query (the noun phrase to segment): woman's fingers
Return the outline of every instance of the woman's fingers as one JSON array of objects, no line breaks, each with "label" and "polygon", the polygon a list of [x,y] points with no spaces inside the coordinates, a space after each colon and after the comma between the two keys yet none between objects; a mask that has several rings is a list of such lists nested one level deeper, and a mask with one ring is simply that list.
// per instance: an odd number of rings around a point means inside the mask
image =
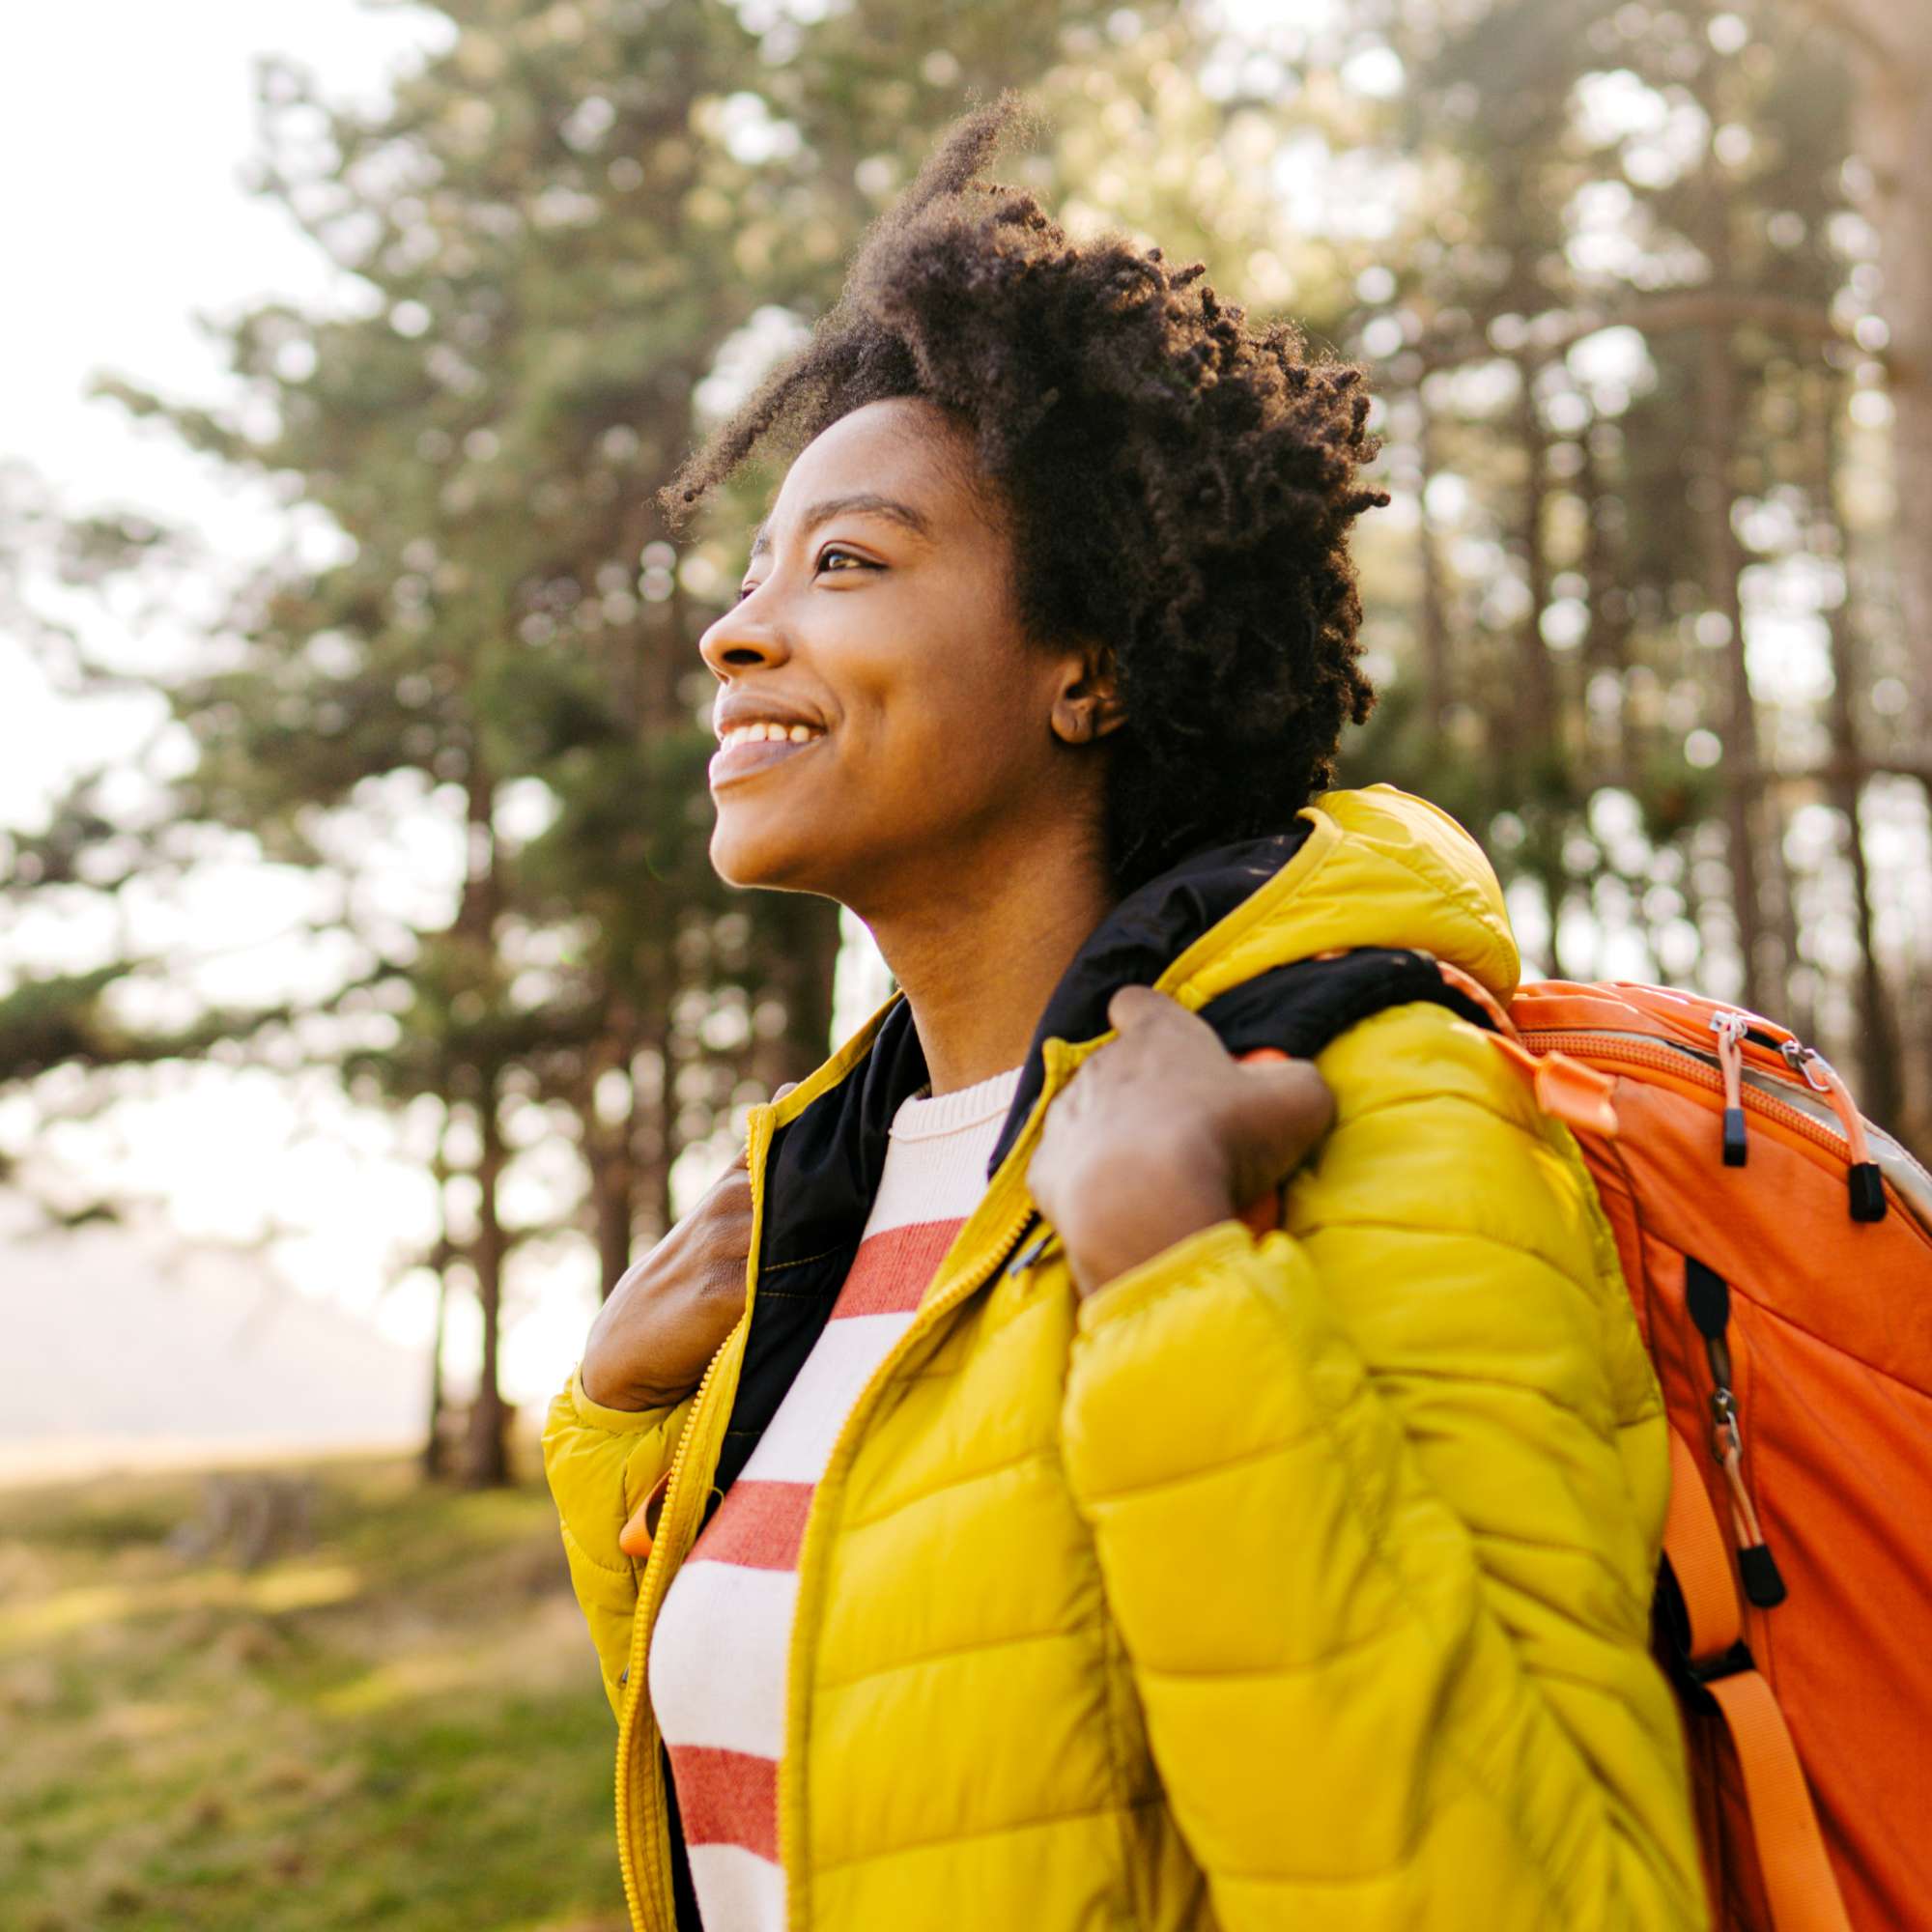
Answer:
[{"label": "woman's fingers", "polygon": [[1278,1179],[1292,1171],[1334,1122],[1334,1100],[1330,1089],[1310,1061],[1286,1059],[1243,1065],[1239,1071],[1253,1102],[1249,1114],[1259,1160],[1270,1177]]},{"label": "woman's fingers", "polygon": [[1125,1117],[1138,1105],[1148,1116],[1133,1131],[1151,1135],[1180,1120],[1189,1135],[1206,1131],[1224,1151],[1232,1181],[1245,1193],[1277,1183],[1295,1168],[1333,1122],[1333,1096],[1311,1062],[1270,1052],[1236,1063],[1207,1022],[1170,997],[1150,987],[1129,984],[1114,992],[1106,1015],[1121,1037],[1089,1063],[1095,1081],[1085,1097],[1114,1127],[1127,1125]]},{"label": "woman's fingers", "polygon": [[1209,1026],[1171,997],[1147,986],[1131,984],[1121,986],[1110,998],[1107,1009],[1108,1023],[1125,1037],[1145,1029],[1163,1027],[1179,1038],[1192,1035],[1204,1036],[1218,1047],[1218,1041]]}]

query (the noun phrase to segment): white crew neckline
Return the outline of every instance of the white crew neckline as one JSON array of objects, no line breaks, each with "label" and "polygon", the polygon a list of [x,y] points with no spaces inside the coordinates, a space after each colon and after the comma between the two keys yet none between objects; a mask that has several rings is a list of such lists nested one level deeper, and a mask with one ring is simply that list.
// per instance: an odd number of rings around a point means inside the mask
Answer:
[{"label": "white crew neckline", "polygon": [[934,1098],[923,1090],[901,1102],[889,1130],[892,1139],[901,1141],[923,1140],[955,1133],[1006,1113],[1010,1106],[1023,1067],[1016,1066],[981,1082]]}]

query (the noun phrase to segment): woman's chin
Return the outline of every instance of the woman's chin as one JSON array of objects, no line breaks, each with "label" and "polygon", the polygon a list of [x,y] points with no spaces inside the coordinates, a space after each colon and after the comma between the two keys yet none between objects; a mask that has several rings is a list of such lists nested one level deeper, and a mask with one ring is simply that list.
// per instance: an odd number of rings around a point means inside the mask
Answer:
[{"label": "woman's chin", "polygon": [[810,891],[817,889],[810,874],[814,871],[809,847],[801,842],[794,832],[766,827],[736,826],[722,812],[710,840],[709,853],[714,871],[726,885],[746,889],[765,888]]}]

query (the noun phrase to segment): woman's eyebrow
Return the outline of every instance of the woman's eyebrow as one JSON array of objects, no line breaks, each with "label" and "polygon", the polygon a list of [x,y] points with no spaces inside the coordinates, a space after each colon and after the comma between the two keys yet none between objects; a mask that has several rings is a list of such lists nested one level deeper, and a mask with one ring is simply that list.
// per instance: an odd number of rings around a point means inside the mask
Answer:
[{"label": "woman's eyebrow", "polygon": [[[863,492],[821,500],[805,512],[800,525],[801,537],[834,516],[860,512],[877,515],[897,523],[915,534],[930,542],[932,533],[927,516],[905,502],[874,493]],[[771,524],[769,518],[758,526],[751,546],[750,556],[753,559],[771,549]]]}]

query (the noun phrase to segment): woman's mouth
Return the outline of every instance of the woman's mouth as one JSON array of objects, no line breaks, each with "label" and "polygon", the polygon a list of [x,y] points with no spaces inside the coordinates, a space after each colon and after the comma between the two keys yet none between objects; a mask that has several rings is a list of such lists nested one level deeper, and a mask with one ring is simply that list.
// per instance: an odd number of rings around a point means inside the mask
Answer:
[{"label": "woman's mouth", "polygon": [[724,734],[720,750],[709,762],[708,779],[712,790],[759,772],[805,751],[827,734],[819,727],[805,724],[771,722],[735,726]]}]

